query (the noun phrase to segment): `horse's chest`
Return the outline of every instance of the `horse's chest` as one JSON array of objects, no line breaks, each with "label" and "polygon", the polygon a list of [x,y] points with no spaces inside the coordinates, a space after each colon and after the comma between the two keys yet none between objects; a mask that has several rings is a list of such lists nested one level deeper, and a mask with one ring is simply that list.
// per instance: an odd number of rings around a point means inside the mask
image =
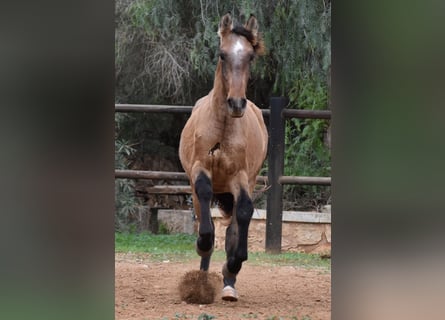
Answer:
[{"label": "horse's chest", "polygon": [[224,145],[224,143],[221,143],[218,149],[209,155],[211,159],[212,165],[212,172],[227,175],[231,175],[235,174],[238,170],[242,168],[244,161],[245,157],[245,153],[243,148],[238,146],[232,145]]},{"label": "horse's chest", "polygon": [[209,130],[205,133],[201,132],[196,132],[195,137],[195,154],[199,154],[200,161],[203,163],[205,168],[211,172],[213,185],[218,185],[223,186],[229,181],[231,177],[235,176],[242,170],[246,170],[246,140],[241,138],[241,135],[227,136],[223,134],[215,134],[219,132]]}]

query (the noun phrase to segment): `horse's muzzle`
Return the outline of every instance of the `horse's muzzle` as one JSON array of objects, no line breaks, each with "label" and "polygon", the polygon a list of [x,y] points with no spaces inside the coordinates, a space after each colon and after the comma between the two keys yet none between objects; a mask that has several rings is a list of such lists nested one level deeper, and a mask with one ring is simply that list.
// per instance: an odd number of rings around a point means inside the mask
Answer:
[{"label": "horse's muzzle", "polygon": [[242,117],[244,113],[246,106],[246,102],[248,101],[244,98],[228,98],[227,100],[229,108],[229,114],[233,117]]}]

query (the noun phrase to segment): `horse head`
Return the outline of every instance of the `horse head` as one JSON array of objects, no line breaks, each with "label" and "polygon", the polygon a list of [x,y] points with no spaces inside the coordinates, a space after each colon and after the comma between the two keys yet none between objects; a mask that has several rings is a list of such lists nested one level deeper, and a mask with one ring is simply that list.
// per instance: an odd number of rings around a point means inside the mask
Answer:
[{"label": "horse head", "polygon": [[264,50],[263,42],[258,32],[258,23],[256,18],[252,14],[244,25],[241,25],[233,22],[230,13],[222,17],[219,26],[218,34],[220,38],[220,45],[219,64],[221,68],[223,85],[227,94],[227,103],[229,114],[233,117],[242,117],[246,107],[246,91],[250,73],[250,64],[256,56],[262,54]]}]

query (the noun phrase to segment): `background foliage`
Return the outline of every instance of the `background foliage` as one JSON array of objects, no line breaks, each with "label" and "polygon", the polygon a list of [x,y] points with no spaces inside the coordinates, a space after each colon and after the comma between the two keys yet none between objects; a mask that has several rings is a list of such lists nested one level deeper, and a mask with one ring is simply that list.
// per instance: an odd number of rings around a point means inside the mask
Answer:
[{"label": "background foliage", "polygon": [[[313,109],[325,109],[329,107],[330,87],[330,68],[331,62],[330,49],[331,1],[292,0],[250,1],[197,0],[192,1],[176,0],[116,0],[116,32],[115,44],[116,66],[116,103],[166,104],[193,105],[198,98],[208,93],[212,86],[219,42],[216,32],[220,17],[229,11],[241,21],[254,12],[259,22],[267,47],[266,55],[258,59],[252,69],[247,96],[262,108],[267,108],[269,96],[288,96],[290,101],[289,108]],[[139,157],[151,153],[159,153],[176,162],[181,170],[176,151],[180,133],[187,117],[183,115],[128,114],[116,118],[116,161],[121,166],[130,166]],[[287,122],[286,131],[285,175],[299,175],[330,176],[330,153],[324,139],[329,123],[323,120],[304,120],[294,119]],[[288,186],[286,190],[286,200],[291,206],[302,199],[319,199],[322,203],[329,199],[330,188]],[[123,188],[122,184],[116,191],[118,200]],[[127,190],[131,190],[131,182],[126,182]],[[132,145],[132,149],[125,149],[124,145]]]}]

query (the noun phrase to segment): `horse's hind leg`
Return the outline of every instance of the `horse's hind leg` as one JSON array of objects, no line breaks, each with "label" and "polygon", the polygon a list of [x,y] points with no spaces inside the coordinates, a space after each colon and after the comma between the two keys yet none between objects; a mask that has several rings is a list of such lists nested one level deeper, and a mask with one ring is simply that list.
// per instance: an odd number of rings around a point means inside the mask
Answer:
[{"label": "horse's hind leg", "polygon": [[195,194],[193,196],[195,210],[199,210],[199,226],[197,244],[196,248],[197,252],[201,257],[200,269],[206,271],[209,269],[210,259],[214,245],[214,227],[210,212],[210,204],[212,197],[212,188],[210,179],[205,173],[201,172],[198,175],[194,185]]},{"label": "horse's hind leg", "polygon": [[236,201],[236,219],[232,219],[232,224],[226,229],[226,245],[227,261],[224,265],[222,271],[224,279],[224,286],[222,298],[225,300],[236,301],[238,297],[235,287],[236,277],[242,266],[242,262],[247,260],[248,255],[247,250],[248,229],[253,212],[253,204],[247,192],[243,189],[241,189]]},{"label": "horse's hind leg", "polygon": [[222,270],[224,287],[223,289],[222,298],[225,300],[236,301],[238,297],[237,293],[235,289],[236,276],[239,270],[237,271],[232,268],[229,272],[228,266],[228,262],[232,260],[235,255],[235,251],[237,247],[238,239],[238,224],[235,218],[232,218],[231,224],[226,228],[225,248],[227,257],[227,261],[224,265]]}]

